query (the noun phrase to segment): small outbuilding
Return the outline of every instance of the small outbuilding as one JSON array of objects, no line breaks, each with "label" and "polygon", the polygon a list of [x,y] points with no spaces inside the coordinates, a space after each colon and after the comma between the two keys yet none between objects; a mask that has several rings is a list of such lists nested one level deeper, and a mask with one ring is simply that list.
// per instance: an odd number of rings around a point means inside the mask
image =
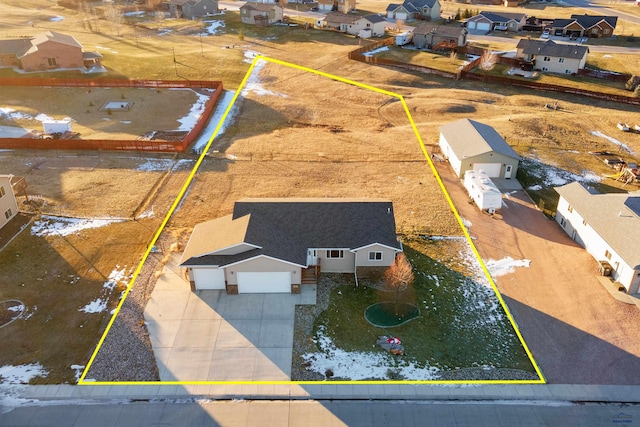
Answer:
[{"label": "small outbuilding", "polygon": [[502,193],[491,180],[484,171],[480,170],[479,171],[469,170],[465,172],[464,181],[464,185],[468,192],[470,199],[473,200],[480,210],[488,212],[492,214],[501,208],[502,204]]},{"label": "small outbuilding", "polygon": [[55,133],[63,134],[72,130],[71,120],[65,119],[67,120],[45,120],[42,122],[44,134],[57,134]]},{"label": "small outbuilding", "polygon": [[18,212],[18,206],[12,184],[13,175],[0,175],[0,228],[7,224]]},{"label": "small outbuilding", "polygon": [[463,178],[467,170],[484,171],[489,178],[499,178],[510,179],[516,176],[520,157],[497,132],[493,127],[468,119],[462,119],[444,125],[440,127],[439,147],[443,155],[449,162],[459,178]]}]

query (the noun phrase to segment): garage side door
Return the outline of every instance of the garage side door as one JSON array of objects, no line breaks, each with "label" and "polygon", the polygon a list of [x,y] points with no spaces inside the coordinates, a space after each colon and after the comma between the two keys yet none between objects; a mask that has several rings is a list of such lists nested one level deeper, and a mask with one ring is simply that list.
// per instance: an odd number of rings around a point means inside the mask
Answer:
[{"label": "garage side door", "polygon": [[488,177],[493,178],[500,178],[502,164],[498,163],[473,163],[473,170],[477,171],[482,170],[486,173]]},{"label": "garage side door", "polygon": [[238,293],[291,293],[291,272],[237,272],[238,289]]},{"label": "garage side door", "polygon": [[193,275],[195,283],[196,290],[215,289],[225,289],[225,285],[224,270],[217,268],[193,268]]}]

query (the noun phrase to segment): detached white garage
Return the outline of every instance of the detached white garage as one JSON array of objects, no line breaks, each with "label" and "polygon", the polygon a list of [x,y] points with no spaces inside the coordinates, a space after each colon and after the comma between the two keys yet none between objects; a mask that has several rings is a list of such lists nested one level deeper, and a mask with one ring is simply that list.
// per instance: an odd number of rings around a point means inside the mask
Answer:
[{"label": "detached white garage", "polygon": [[237,277],[238,293],[291,293],[291,272],[238,272]]}]

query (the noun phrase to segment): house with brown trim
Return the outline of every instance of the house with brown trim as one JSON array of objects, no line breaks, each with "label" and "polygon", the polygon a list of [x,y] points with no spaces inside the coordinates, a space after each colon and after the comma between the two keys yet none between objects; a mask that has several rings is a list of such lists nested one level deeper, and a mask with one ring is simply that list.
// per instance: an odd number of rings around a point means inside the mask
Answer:
[{"label": "house with brown trim", "polygon": [[572,15],[570,19],[555,19],[551,25],[551,34],[555,36],[570,37],[591,37],[595,38],[612,36],[617,24],[618,16],[594,16],[593,15]]},{"label": "house with brown trim", "polygon": [[454,25],[441,25],[427,22],[423,22],[413,30],[413,42],[414,46],[421,49],[423,48],[436,50],[440,48],[447,49],[454,49],[457,47],[465,46],[467,42],[466,38],[468,33],[467,29],[463,27]]},{"label": "house with brown trim", "polygon": [[577,74],[579,70],[584,68],[589,50],[587,46],[572,44],[560,44],[556,43],[551,40],[545,40],[521,39],[516,46],[516,58],[520,59],[534,68],[545,72],[549,72],[567,74]]},{"label": "house with brown trim", "polygon": [[316,25],[321,28],[328,28],[333,29],[338,31],[347,32],[351,26],[352,28],[358,20],[362,17],[358,15],[349,14],[345,14],[337,12],[329,12],[324,18],[317,20]]},{"label": "house with brown trim", "polygon": [[265,26],[277,23],[278,22],[282,22],[283,18],[283,8],[277,4],[267,3],[261,3],[247,2],[239,9],[242,23],[260,26]]},{"label": "house with brown trim", "polygon": [[465,24],[468,30],[486,31],[487,32],[496,30],[507,31],[521,31],[525,24],[527,16],[525,14],[517,13],[496,12],[482,11],[477,15],[470,18],[465,21]]},{"label": "house with brown trim", "polygon": [[397,254],[402,251],[402,244],[397,240],[393,204],[390,200],[368,199],[334,199],[330,198],[304,199],[277,198],[273,199],[244,199],[235,202],[232,214],[196,225],[181,257],[180,266],[185,268],[193,290],[224,289],[228,294],[247,293],[299,293],[301,285],[316,283],[319,272],[354,274],[356,279],[383,273],[394,261]]},{"label": "house with brown trim", "polygon": [[13,175],[0,175],[0,228],[7,224],[18,212],[18,206],[14,191],[12,184]]},{"label": "house with brown trim", "polygon": [[411,21],[416,19],[429,20],[435,20],[440,18],[441,8],[440,0],[405,0],[402,4],[390,3],[386,10],[386,14],[387,18],[397,20]]},{"label": "house with brown trim", "polygon": [[97,52],[84,52],[82,46],[74,37],[53,31],[47,31],[34,37],[19,39],[0,40],[0,67],[16,67],[28,71],[43,71],[70,68],[88,68],[101,66],[100,61],[102,55]]}]

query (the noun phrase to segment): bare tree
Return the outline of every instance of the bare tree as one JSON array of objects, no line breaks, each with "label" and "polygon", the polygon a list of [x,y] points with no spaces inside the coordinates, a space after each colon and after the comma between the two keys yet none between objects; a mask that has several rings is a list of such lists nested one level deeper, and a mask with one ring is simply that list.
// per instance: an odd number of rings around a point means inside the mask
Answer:
[{"label": "bare tree", "polygon": [[393,292],[394,296],[394,302],[395,314],[398,315],[398,309],[401,296],[414,281],[415,280],[413,269],[405,254],[401,253],[396,256],[394,261],[385,272],[384,279],[384,287],[389,291]]},{"label": "bare tree", "polygon": [[120,27],[124,19],[124,15],[121,9],[113,5],[109,5],[105,12],[105,18],[115,26],[117,32],[117,36],[120,36]]},{"label": "bare tree", "polygon": [[403,19],[397,19],[396,22],[396,29],[399,31],[401,31],[405,24]]},{"label": "bare tree", "polygon": [[499,59],[497,55],[490,50],[485,50],[481,57],[480,61],[479,66],[482,70],[488,71],[492,69],[497,64]]}]

